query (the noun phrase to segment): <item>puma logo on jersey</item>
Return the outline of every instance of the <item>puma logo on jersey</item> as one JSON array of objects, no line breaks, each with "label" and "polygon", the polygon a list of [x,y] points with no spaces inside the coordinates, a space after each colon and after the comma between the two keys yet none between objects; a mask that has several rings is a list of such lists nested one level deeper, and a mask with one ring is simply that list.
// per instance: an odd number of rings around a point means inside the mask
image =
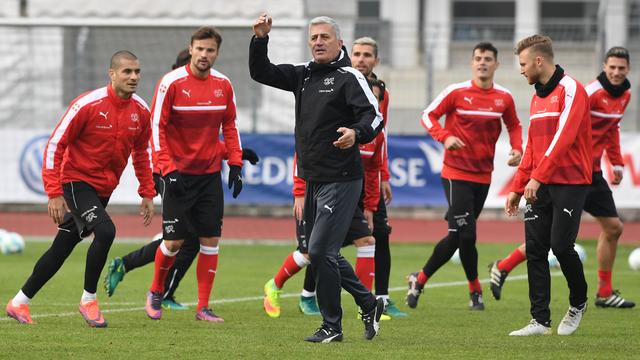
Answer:
[{"label": "puma logo on jersey", "polygon": [[469,103],[470,104],[472,104],[473,97],[465,97],[467,96],[463,97],[463,100]]},{"label": "puma logo on jersey", "polygon": [[183,92],[186,96],[190,98],[190,90],[184,89],[182,89],[182,94]]},{"label": "puma logo on jersey", "polygon": [[104,112],[103,114],[103,112],[99,112],[99,115],[103,117],[104,117],[105,120],[109,120],[107,118],[108,112]]},{"label": "puma logo on jersey", "polygon": [[608,105],[608,102],[606,98],[603,98],[602,101],[603,103]]},{"label": "puma logo on jersey", "polygon": [[572,211],[573,213],[574,209],[569,210],[565,208],[564,207],[563,212],[564,212],[568,213],[571,218],[572,215]]},{"label": "puma logo on jersey", "polygon": [[335,206],[333,207],[329,207],[328,205],[324,205],[324,208],[328,209],[330,212],[331,213],[333,213],[333,208],[334,210]]},{"label": "puma logo on jersey", "polygon": [[172,183],[173,182],[177,182],[177,179],[175,178],[169,178],[169,182]]}]

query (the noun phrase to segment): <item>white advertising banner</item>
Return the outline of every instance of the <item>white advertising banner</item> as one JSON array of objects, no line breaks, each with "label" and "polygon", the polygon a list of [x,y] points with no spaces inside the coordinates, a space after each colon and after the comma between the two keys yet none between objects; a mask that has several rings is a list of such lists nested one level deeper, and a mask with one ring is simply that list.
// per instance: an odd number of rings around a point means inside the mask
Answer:
[{"label": "white advertising banner", "polygon": [[[0,161],[3,166],[4,171],[3,175],[4,181],[0,182],[0,203],[46,203],[48,198],[44,192],[41,173],[44,149],[51,133],[46,130],[16,130],[0,130]],[[120,184],[111,197],[110,204],[139,204],[141,200],[137,193],[138,184],[130,160],[121,178]]]},{"label": "white advertising banner", "polygon": [[[0,203],[46,203],[47,197],[44,192],[41,178],[42,156],[50,132],[43,130],[0,130],[0,160],[3,166],[2,180],[0,184]],[[622,151],[625,163],[623,182],[618,186],[612,186],[614,198],[619,208],[640,208],[640,133],[622,133],[621,137]],[[506,165],[510,147],[506,138],[501,138],[496,147],[495,170],[493,174],[493,180],[486,203],[486,207],[502,209],[515,169]],[[119,185],[111,199],[110,204],[140,204],[140,199],[137,193],[138,183],[130,163],[124,172]],[[437,172],[441,169],[442,155],[442,146],[437,146],[426,155],[416,151],[411,157],[421,155],[414,161]],[[399,160],[412,162],[412,159],[403,159],[396,154],[391,157],[392,186],[401,186],[398,182],[402,177],[402,171],[396,164]],[[612,168],[606,159],[602,159],[604,177],[611,180]],[[437,181],[430,184],[424,181],[413,186],[440,186]],[[422,146],[415,136],[402,141],[416,141],[416,149]],[[269,168],[260,165],[252,170],[269,172]],[[246,185],[250,185],[251,174],[246,173]],[[291,201],[287,189],[286,202]],[[399,138],[403,136],[395,136],[390,139]],[[272,144],[277,147],[282,145]],[[427,201],[423,204],[427,207]]]}]

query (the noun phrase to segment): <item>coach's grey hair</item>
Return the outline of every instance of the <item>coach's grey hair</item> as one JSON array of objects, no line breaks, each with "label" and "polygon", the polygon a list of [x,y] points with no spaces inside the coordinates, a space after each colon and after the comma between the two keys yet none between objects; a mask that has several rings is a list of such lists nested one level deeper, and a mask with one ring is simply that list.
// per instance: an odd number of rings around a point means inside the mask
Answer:
[{"label": "coach's grey hair", "polygon": [[330,24],[333,29],[335,33],[338,40],[342,40],[341,35],[341,31],[339,26],[336,21],[332,18],[327,16],[320,16],[312,19],[309,23],[309,29],[310,29],[312,25],[325,24]]},{"label": "coach's grey hair", "polygon": [[366,36],[365,37],[361,37],[357,39],[353,42],[353,45],[367,45],[372,47],[374,51],[374,55],[377,59],[378,55],[378,46],[377,42],[373,38]]}]

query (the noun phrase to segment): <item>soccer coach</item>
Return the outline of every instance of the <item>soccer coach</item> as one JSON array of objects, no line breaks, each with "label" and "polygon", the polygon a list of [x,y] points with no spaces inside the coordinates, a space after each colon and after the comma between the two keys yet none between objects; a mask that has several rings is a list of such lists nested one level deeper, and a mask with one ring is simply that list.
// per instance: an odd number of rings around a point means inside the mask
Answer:
[{"label": "soccer coach", "polygon": [[362,317],[365,327],[365,338],[372,339],[378,332],[378,322],[384,309],[383,301],[378,301],[359,281],[350,265],[339,252],[357,206],[362,187],[364,173],[357,144],[370,142],[382,130],[382,117],[378,110],[378,104],[363,75],[351,66],[351,62],[343,45],[337,23],[329,17],[318,17],[311,20],[309,25],[308,44],[313,57],[312,61],[301,65],[284,64],[276,65],[271,63],[267,54],[268,34],[271,30],[272,18],[264,13],[255,22],[253,28],[255,34],[251,41],[249,63],[251,77],[262,84],[293,92],[296,100],[295,117],[295,143],[299,176],[306,180],[304,221],[309,253],[317,284],[317,300],[323,319],[322,326],[311,336],[304,340],[312,342],[329,342],[342,340],[340,293],[342,285],[353,297],[362,310]]}]

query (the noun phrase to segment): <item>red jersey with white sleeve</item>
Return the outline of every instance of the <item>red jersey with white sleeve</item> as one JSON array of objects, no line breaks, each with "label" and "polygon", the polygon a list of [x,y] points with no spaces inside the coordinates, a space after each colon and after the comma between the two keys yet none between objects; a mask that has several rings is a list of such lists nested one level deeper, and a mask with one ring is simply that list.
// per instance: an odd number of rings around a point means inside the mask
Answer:
[{"label": "red jersey with white sleeve", "polygon": [[150,116],[147,104],[138,96],[134,94],[128,99],[123,99],[118,96],[110,85],[85,93],[74,99],[53,132],[45,148],[42,174],[45,190],[50,199],[63,195],[62,184],[70,182],[85,182],[95,189],[99,197],[110,197],[117,185],[131,155],[135,174],[139,182],[138,194],[142,197],[153,198],[155,193],[150,163],[149,140],[151,133],[149,120]]},{"label": "red jersey with white sleeve", "polygon": [[524,194],[524,188],[528,182],[532,178],[544,184],[590,184],[592,180],[593,159],[591,141],[591,118],[589,112],[589,100],[586,92],[581,84],[570,76],[564,74],[553,90],[547,95],[542,97],[535,93],[532,99],[530,110],[530,121],[527,146],[522,160],[511,186],[511,191],[520,194]]},{"label": "red jersey with white sleeve", "polygon": [[383,157],[383,163],[381,167],[380,173],[381,181],[390,181],[390,175],[388,163],[388,159],[387,146],[388,142],[387,133],[388,108],[389,104],[390,96],[388,89],[385,88],[384,98],[379,104],[379,109],[383,117],[383,123],[384,125],[382,131],[384,134]]},{"label": "red jersey with white sleeve", "polygon": [[[455,136],[461,139],[466,145],[460,149],[450,151],[445,149],[444,154],[444,163],[441,176],[447,179],[468,181],[487,184],[491,182],[496,143],[501,131],[501,120],[505,123],[509,136],[511,148],[522,152],[522,129],[516,113],[513,97],[507,89],[495,83],[490,89],[484,89],[477,86],[473,81],[469,80],[464,82],[450,85],[441,93],[434,100],[424,111],[420,122],[434,139],[442,143],[450,136]],[[446,119],[444,128],[439,124],[438,119],[445,114]]]},{"label": "red jersey with white sleeve", "polygon": [[615,97],[610,94],[602,85],[599,80],[594,80],[585,87],[589,100],[592,129],[593,163],[593,171],[601,171],[601,158],[606,149],[609,160],[613,166],[621,170],[624,165],[620,146],[619,123],[623,116],[631,96],[630,90],[626,90],[621,96]]},{"label": "red jersey with white sleeve", "polygon": [[[376,212],[380,197],[380,176],[383,158],[384,134],[381,132],[370,142],[366,144],[360,144],[359,148],[364,170],[364,196],[363,203],[365,209]],[[293,185],[292,192],[295,197],[303,197],[305,194],[305,189],[306,185],[305,180],[297,176],[297,158],[294,153],[294,162]]]},{"label": "red jersey with white sleeve", "polygon": [[236,124],[236,108],[234,91],[228,77],[211,68],[209,76],[205,79],[199,78],[191,73],[190,63],[168,73],[160,81],[156,89],[151,110],[153,163],[162,176],[176,170],[182,173],[192,175],[212,174],[221,170],[221,162],[216,158],[220,128],[226,143],[229,165],[243,166],[240,137]]}]

